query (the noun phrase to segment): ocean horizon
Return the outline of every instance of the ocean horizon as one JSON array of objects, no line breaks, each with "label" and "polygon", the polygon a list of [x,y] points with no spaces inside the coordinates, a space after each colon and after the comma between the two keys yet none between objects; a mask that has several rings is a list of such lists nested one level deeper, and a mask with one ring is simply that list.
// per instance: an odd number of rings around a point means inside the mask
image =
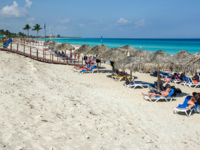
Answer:
[{"label": "ocean horizon", "polygon": [[[183,50],[188,51],[188,52],[193,54],[199,52],[200,52],[200,38],[103,38],[102,41],[102,43],[110,48],[114,48],[121,47],[125,45],[129,45],[137,49],[144,49],[152,53],[159,50],[162,50],[171,55],[175,55],[178,51]],[[77,39],[65,38],[63,39],[51,39],[56,42],[64,43],[68,43],[72,45],[76,44],[77,45],[84,45],[84,44],[88,45],[92,47],[97,45],[101,45],[101,38],[81,38]],[[44,41],[45,39],[37,39],[40,41]],[[51,40],[49,39],[48,39],[45,40]]]}]

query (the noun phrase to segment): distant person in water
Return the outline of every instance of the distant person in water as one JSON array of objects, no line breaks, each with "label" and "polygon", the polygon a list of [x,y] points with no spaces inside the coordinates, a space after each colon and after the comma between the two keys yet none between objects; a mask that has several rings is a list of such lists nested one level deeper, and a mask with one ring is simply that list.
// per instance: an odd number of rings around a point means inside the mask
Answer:
[{"label": "distant person in water", "polygon": [[165,97],[169,95],[170,90],[170,86],[168,83],[166,86],[166,90],[165,91],[152,93],[146,94],[142,93],[143,96],[153,97],[156,96],[161,96]]}]

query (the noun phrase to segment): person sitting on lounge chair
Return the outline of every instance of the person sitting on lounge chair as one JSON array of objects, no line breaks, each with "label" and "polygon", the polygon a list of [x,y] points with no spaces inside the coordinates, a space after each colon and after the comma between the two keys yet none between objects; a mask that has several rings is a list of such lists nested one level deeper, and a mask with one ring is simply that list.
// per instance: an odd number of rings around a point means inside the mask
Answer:
[{"label": "person sitting on lounge chair", "polygon": [[122,72],[121,72],[117,69],[115,70],[118,75],[123,76],[127,74],[128,73]]},{"label": "person sitting on lounge chair", "polygon": [[182,80],[183,80],[184,75],[185,77],[185,72],[181,73],[181,74],[179,78]]},{"label": "person sitting on lounge chair", "polygon": [[199,76],[197,74],[196,72],[192,79],[197,81],[198,83],[199,81]]},{"label": "person sitting on lounge chair", "polygon": [[169,95],[170,91],[170,86],[171,85],[167,84],[167,87],[165,91],[152,93],[146,94],[142,93],[143,96],[153,97],[156,96],[161,96],[165,97]]},{"label": "person sitting on lounge chair", "polygon": [[198,97],[199,99],[199,94],[195,92],[193,92],[192,95],[193,95],[190,99],[187,104],[188,104],[188,108],[190,109],[194,107],[196,102],[197,102]]}]

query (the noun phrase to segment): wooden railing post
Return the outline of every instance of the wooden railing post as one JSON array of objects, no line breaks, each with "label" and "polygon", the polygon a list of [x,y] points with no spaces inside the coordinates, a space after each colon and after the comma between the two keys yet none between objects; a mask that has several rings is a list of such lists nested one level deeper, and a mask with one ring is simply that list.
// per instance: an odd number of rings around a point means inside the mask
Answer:
[{"label": "wooden railing post", "polygon": [[44,49],[43,51],[43,62],[44,60]]},{"label": "wooden railing post", "polygon": [[23,55],[25,56],[25,44],[24,47],[24,51]]},{"label": "wooden railing post", "polygon": [[[75,54],[74,56],[74,67],[75,65]],[[72,56],[72,58],[73,58],[73,57]]]},{"label": "wooden railing post", "polygon": [[38,49],[37,51],[37,61],[38,59]]},{"label": "wooden railing post", "polygon": [[12,43],[11,41],[10,51],[12,51]]},{"label": "wooden railing post", "polygon": [[18,54],[18,49],[19,43],[17,45],[17,52]]},{"label": "wooden railing post", "polygon": [[51,51],[52,59],[52,64],[53,62],[53,53]]},{"label": "wooden railing post", "polygon": [[31,57],[31,46],[30,48],[30,59]]}]

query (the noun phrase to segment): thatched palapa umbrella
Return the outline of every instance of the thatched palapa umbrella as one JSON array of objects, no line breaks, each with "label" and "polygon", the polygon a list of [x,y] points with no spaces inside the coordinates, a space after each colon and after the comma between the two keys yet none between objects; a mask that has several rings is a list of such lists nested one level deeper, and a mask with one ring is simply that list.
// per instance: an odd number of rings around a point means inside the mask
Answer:
[{"label": "thatched palapa umbrella", "polygon": [[119,48],[120,49],[127,54],[127,56],[133,55],[133,53],[135,53],[137,51],[136,48],[134,48],[128,45],[126,45]]},{"label": "thatched palapa umbrella", "polygon": [[47,48],[56,48],[54,47],[58,44],[57,43],[51,40],[48,40],[44,42],[44,45],[49,47]]},{"label": "thatched palapa umbrella", "polygon": [[125,58],[127,55],[118,48],[113,48],[97,56],[97,59],[101,60],[106,61],[110,60],[111,61],[112,69],[112,73],[114,69],[112,64],[115,62],[116,62]]},{"label": "thatched palapa umbrella", "polygon": [[[100,46],[96,46],[91,49],[92,50],[87,51],[87,54],[98,56],[100,54],[101,54],[110,49],[111,48],[106,47],[108,46],[102,45]],[[99,74],[99,69],[98,62],[99,62],[101,61],[97,59],[96,63],[97,61],[97,71]]]},{"label": "thatched palapa umbrella", "polygon": [[150,60],[150,56],[151,54],[147,51],[143,49],[139,49],[137,50],[131,54],[136,57],[140,57],[142,59],[146,59]]},{"label": "thatched palapa umbrella", "polygon": [[87,52],[87,54],[93,55],[97,55],[96,56],[100,54],[101,54],[110,49],[110,48],[104,45],[100,45],[102,46],[97,46],[93,47],[90,51]]},{"label": "thatched palapa umbrella", "polygon": [[200,68],[200,52],[194,54],[190,55],[189,55],[184,59],[178,63],[178,67],[175,68],[185,69],[184,70],[184,71],[189,72],[192,74],[199,70]]},{"label": "thatched palapa umbrella", "polygon": [[186,59],[190,56],[193,55],[188,52],[183,50],[180,50],[178,53],[172,56],[174,64],[173,69],[175,71],[179,72],[184,69],[184,71],[186,66],[182,65],[184,64]]},{"label": "thatched palapa umbrella", "polygon": [[79,49],[75,50],[74,55],[83,53],[84,55],[88,54],[86,53],[92,49],[89,45],[82,45]]},{"label": "thatched palapa umbrella", "polygon": [[158,70],[157,72],[158,82],[157,81],[158,87],[158,91],[160,91],[160,69],[163,68],[163,69],[167,67],[171,67],[173,65],[172,56],[171,56],[165,52],[161,50],[157,51],[153,53],[150,55],[151,61],[151,63],[147,63],[143,65],[147,65],[144,68],[150,67],[148,68],[151,69],[157,67],[157,71]]},{"label": "thatched palapa umbrella", "polygon": [[128,56],[123,59],[119,61],[115,62],[114,66],[116,67],[114,68],[121,69],[124,71],[126,70],[124,69],[129,69],[131,71],[130,73],[131,79],[132,77],[132,71],[138,71],[140,70],[140,66],[145,63],[147,63],[147,61],[143,59],[142,58],[142,61],[140,57],[136,57],[132,55],[130,56]]},{"label": "thatched palapa umbrella", "polygon": [[61,50],[74,50],[76,48],[67,43],[61,43],[63,44],[56,45],[55,49],[56,51]]}]

